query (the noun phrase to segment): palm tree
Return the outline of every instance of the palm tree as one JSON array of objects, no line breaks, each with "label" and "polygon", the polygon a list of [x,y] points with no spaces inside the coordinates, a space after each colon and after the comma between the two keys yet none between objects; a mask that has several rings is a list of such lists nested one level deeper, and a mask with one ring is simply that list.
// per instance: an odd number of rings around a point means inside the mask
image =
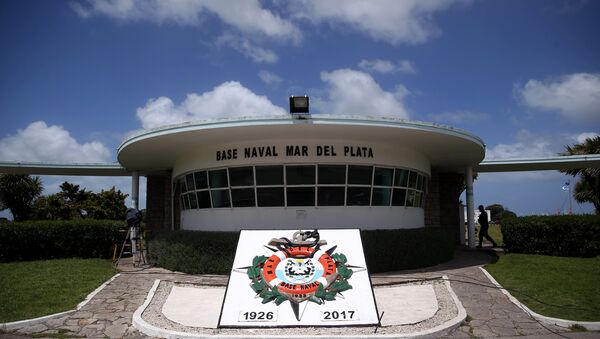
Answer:
[{"label": "palm tree", "polygon": [[[579,176],[581,179],[575,186],[573,194],[575,200],[581,203],[586,202],[590,202],[594,205],[596,214],[600,214],[600,168],[584,168],[580,169],[575,169],[561,170],[561,172],[568,174],[574,177]],[[567,145],[566,150],[567,152],[561,155],[575,155],[600,154],[600,135],[592,138],[588,138],[582,143],[571,146]]]},{"label": "palm tree", "polygon": [[11,212],[15,221],[20,221],[27,220],[32,211],[32,204],[35,199],[40,196],[43,189],[42,183],[39,177],[33,177],[26,175],[2,174],[0,177],[0,193],[1,207],[10,209]]}]

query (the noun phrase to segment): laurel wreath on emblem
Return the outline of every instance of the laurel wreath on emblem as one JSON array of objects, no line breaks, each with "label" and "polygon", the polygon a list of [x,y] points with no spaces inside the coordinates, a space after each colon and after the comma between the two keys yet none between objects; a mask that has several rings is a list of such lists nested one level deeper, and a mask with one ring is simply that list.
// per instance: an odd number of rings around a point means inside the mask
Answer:
[{"label": "laurel wreath on emblem", "polygon": [[269,257],[262,255],[253,257],[251,266],[246,267],[248,276],[251,281],[250,286],[262,300],[263,304],[274,302],[277,306],[288,300],[295,305],[306,300],[320,305],[328,301],[336,300],[336,295],[353,288],[348,282],[354,271],[348,267],[346,256],[342,253],[333,253],[335,246],[326,251],[320,250],[320,244],[327,244],[323,241],[319,242],[318,234],[316,230],[312,232],[304,232],[305,237],[316,234],[317,240],[311,245],[306,245],[306,242],[292,242],[285,238],[273,239],[275,243],[279,240],[285,240],[287,244],[276,244],[279,251],[272,249],[275,253]]}]

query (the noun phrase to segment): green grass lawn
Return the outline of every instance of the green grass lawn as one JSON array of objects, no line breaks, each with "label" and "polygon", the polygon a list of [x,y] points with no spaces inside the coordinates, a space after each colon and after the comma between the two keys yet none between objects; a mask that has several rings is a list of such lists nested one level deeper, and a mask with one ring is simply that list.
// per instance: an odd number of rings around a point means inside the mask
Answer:
[{"label": "green grass lawn", "polygon": [[[535,312],[547,316],[571,320],[588,321],[600,321],[600,257],[590,258],[579,258],[516,254],[508,254],[500,257],[498,261],[485,267],[492,276],[515,297]],[[536,301],[530,297],[541,301]]]},{"label": "green grass lawn", "polygon": [[0,323],[28,319],[73,309],[80,302],[91,292],[117,272],[113,267],[110,260],[92,259],[58,259],[41,261],[0,263]]}]

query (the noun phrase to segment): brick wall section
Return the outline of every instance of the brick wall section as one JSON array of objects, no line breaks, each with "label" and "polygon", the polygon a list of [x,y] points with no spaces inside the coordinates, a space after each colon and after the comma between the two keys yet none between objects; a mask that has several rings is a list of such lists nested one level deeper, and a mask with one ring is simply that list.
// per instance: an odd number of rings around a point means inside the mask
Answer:
[{"label": "brick wall section", "polygon": [[146,221],[147,228],[151,231],[160,230],[168,230],[172,228],[171,207],[171,174],[165,175],[157,175],[147,176],[147,188]]},{"label": "brick wall section", "polygon": [[424,221],[426,227],[437,226],[441,225],[440,220],[440,203],[439,180],[439,175],[437,171],[432,171],[430,180],[428,184],[428,192],[426,195],[424,215],[425,219]]},{"label": "brick wall section", "polygon": [[426,199],[425,212],[425,227],[436,226],[449,227],[454,231],[455,237],[455,241],[459,243],[459,204],[460,196],[464,181],[464,175],[457,173],[440,173],[434,170],[431,174],[431,179],[429,183],[429,192]]}]

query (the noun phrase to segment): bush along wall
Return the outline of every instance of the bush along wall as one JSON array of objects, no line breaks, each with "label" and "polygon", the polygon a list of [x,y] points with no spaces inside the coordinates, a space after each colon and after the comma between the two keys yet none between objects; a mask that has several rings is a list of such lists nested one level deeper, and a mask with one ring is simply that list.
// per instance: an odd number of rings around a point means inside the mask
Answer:
[{"label": "bush along wall", "polygon": [[[385,230],[362,231],[361,235],[369,270],[373,273],[430,266],[450,260],[453,256],[454,246],[452,234],[447,228],[428,227],[417,229]],[[175,271],[179,271],[192,274],[229,274],[231,269],[239,236],[239,232],[174,231],[155,234],[148,242],[148,256],[150,263]]]},{"label": "bush along wall", "polygon": [[560,256],[589,257],[600,255],[600,215],[563,215],[561,216],[531,216],[507,219],[501,222],[501,229],[507,250],[518,253],[537,254]]},{"label": "bush along wall", "polygon": [[232,266],[239,236],[239,232],[219,232],[197,231],[169,231],[155,234],[149,239],[147,244],[148,250],[148,259],[150,263],[174,271],[178,271],[193,274],[229,274]]},{"label": "bush along wall", "polygon": [[114,244],[123,242],[126,233],[119,231],[126,228],[124,222],[109,220],[83,220],[59,221],[31,221],[0,224],[0,262],[35,260],[76,257],[81,258],[112,258],[112,249]]},{"label": "bush along wall", "polygon": [[454,253],[454,234],[451,229],[444,227],[425,227],[427,228],[391,230],[365,230],[361,232],[362,241],[369,270],[372,273],[385,272],[398,270],[418,268],[431,266],[451,260]]}]

